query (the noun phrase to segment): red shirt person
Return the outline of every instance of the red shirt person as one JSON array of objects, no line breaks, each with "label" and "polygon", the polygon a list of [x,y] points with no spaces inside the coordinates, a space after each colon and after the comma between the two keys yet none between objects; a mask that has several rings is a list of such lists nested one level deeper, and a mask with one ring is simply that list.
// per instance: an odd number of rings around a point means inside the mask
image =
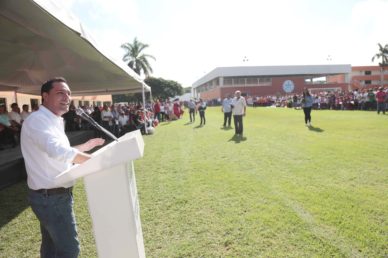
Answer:
[{"label": "red shirt person", "polygon": [[385,101],[387,96],[386,92],[383,91],[383,87],[380,87],[378,92],[376,93],[377,109],[377,114],[378,114],[382,111],[384,115],[385,113],[385,109],[386,109],[385,105]]}]

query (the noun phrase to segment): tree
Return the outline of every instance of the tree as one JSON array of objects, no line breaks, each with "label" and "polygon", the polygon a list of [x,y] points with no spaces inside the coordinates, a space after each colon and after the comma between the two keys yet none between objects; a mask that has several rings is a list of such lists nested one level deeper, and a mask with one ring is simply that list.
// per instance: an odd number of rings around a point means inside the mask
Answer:
[{"label": "tree", "polygon": [[124,56],[123,57],[123,61],[128,62],[128,66],[132,69],[140,76],[142,72],[148,78],[153,71],[151,65],[150,67],[149,58],[156,60],[154,59],[156,58],[151,55],[146,54],[142,53],[144,49],[145,49],[150,46],[139,41],[135,38],[132,43],[125,43],[121,45],[121,49],[122,47],[126,52]]},{"label": "tree", "polygon": [[149,77],[145,79],[145,83],[151,87],[153,97],[155,98],[166,99],[170,97],[178,96],[183,94],[183,88],[178,82],[170,80],[167,80],[160,78]]},{"label": "tree", "polygon": [[381,58],[382,62],[378,64],[381,66],[388,66],[388,44],[386,44],[383,48],[382,46],[379,42],[378,44],[379,48],[379,52],[375,54],[372,58],[372,62],[374,62],[374,58],[379,59]]},{"label": "tree", "polygon": [[381,87],[385,86],[384,85],[384,78],[383,73],[384,67],[387,67],[388,65],[388,44],[387,44],[383,47],[379,42],[378,44],[379,48],[379,52],[375,54],[372,58],[372,62],[374,62],[374,59],[381,59],[381,61],[383,62],[379,63],[380,68],[380,72],[381,80],[380,78]]}]

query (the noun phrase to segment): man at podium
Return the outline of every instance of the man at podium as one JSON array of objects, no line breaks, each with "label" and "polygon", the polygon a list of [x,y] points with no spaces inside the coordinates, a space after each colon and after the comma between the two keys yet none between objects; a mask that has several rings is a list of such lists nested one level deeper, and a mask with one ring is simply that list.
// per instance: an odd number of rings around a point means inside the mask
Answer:
[{"label": "man at podium", "polygon": [[24,121],[21,134],[21,147],[26,167],[28,188],[28,199],[32,209],[40,222],[42,240],[40,252],[42,257],[78,257],[80,251],[73,208],[73,202],[72,189],[74,182],[56,186],[54,182],[55,177],[70,167],[73,163],[80,164],[91,158],[89,154],[83,153],[104,144],[104,140],[100,138],[94,138],[79,146],[71,147],[68,139],[64,131],[63,114],[68,112],[71,101],[71,91],[64,78],[59,77],[48,80],[41,88],[42,104],[38,111],[34,112]]}]

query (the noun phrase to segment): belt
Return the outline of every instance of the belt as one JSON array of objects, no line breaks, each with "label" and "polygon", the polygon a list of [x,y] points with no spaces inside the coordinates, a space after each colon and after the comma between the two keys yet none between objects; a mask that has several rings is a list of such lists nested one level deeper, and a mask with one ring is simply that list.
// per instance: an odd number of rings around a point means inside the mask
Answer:
[{"label": "belt", "polygon": [[72,193],[72,191],[73,187],[65,188],[62,187],[62,188],[43,189],[34,190],[30,189],[32,191],[37,193],[41,193],[47,195],[54,195],[68,193]]}]

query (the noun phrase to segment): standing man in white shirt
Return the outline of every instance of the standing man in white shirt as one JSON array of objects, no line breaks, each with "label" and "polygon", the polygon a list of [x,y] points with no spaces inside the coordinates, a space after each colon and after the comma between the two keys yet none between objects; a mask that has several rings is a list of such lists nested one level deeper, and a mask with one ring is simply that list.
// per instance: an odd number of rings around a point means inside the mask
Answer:
[{"label": "standing man in white shirt", "polygon": [[73,162],[79,165],[92,157],[85,152],[103,144],[104,140],[100,138],[94,138],[79,146],[71,147],[64,130],[63,114],[68,112],[71,101],[71,91],[64,78],[58,77],[50,80],[43,84],[41,89],[42,103],[38,111],[31,113],[23,123],[21,135],[21,148],[25,162],[27,174],[28,194],[28,199],[32,209],[40,222],[42,241],[40,251],[41,257],[78,257],[80,251],[73,208],[73,200],[72,189],[74,182],[61,185],[55,185],[55,177],[72,166]]},{"label": "standing man in white shirt", "polygon": [[232,109],[234,121],[235,130],[235,134],[238,136],[243,136],[243,118],[246,114],[246,102],[244,97],[241,97],[241,93],[238,89],[235,93],[235,97],[232,102]]},{"label": "standing man in white shirt", "polygon": [[18,127],[20,130],[22,122],[22,118],[20,114],[20,108],[19,108],[17,103],[12,103],[11,106],[11,112],[8,113],[8,115],[12,125]]},{"label": "standing man in white shirt", "polygon": [[195,122],[195,114],[197,110],[196,105],[193,99],[189,99],[191,100],[188,103],[189,112],[190,118],[190,123],[191,123]]},{"label": "standing man in white shirt", "polygon": [[23,122],[30,114],[29,110],[29,106],[26,104],[25,103],[22,107],[22,111],[20,115],[21,115],[22,121]]}]

